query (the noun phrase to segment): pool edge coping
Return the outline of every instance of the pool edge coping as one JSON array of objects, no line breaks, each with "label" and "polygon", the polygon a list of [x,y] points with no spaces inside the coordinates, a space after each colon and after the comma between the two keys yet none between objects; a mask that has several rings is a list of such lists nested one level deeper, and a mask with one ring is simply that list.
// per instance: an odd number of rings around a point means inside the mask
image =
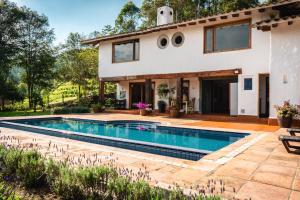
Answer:
[{"label": "pool edge coping", "polygon": [[[258,131],[240,130],[222,128],[202,127],[195,127],[182,124],[173,124],[169,122],[161,122],[145,120],[118,120],[112,119],[108,120],[102,119],[89,119],[76,117],[62,116],[35,116],[28,118],[23,118],[25,117],[13,119],[0,119],[0,124],[2,122],[6,122],[19,120],[34,119],[59,119],[57,118],[64,119],[68,119],[88,121],[98,122],[102,122],[107,123],[107,122],[126,121],[145,122],[152,123],[158,123],[158,126],[165,127],[177,128],[186,129],[192,129],[208,131],[215,131],[227,133],[246,134],[246,136],[240,139],[241,142],[251,136],[255,136],[251,140],[244,143],[230,151],[226,154],[215,160],[209,159],[205,159],[206,156],[216,153],[234,144],[238,141],[232,143],[218,150],[214,151],[199,150],[186,148],[182,147],[183,148],[170,145],[162,145],[154,143],[142,142],[135,142],[134,140],[130,140],[119,138],[115,138],[111,139],[111,137],[101,136],[97,136],[89,134],[84,134],[77,132],[67,131],[42,127],[42,128],[35,126],[29,127],[32,128],[44,130],[50,129],[50,131],[61,132],[59,133],[78,135],[93,138],[105,139],[112,140],[118,139],[122,142],[136,143],[137,144],[163,148],[169,148],[177,150],[190,151],[196,153],[204,154],[204,156],[198,160],[189,160],[196,163],[200,161],[205,162],[212,162],[217,164],[222,165],[228,162],[239,154],[241,153],[267,135],[267,132],[261,135],[257,135]],[[27,125],[25,124],[20,124],[16,123],[16,125]],[[123,149],[125,148],[119,147],[113,147],[116,148]],[[131,151],[135,151],[137,150],[126,149]],[[183,158],[179,158],[179,159],[187,160]],[[30,124],[26,126],[31,126]],[[80,142],[85,142],[84,140]],[[146,151],[142,153],[147,153]],[[163,154],[159,156],[164,156]]]}]

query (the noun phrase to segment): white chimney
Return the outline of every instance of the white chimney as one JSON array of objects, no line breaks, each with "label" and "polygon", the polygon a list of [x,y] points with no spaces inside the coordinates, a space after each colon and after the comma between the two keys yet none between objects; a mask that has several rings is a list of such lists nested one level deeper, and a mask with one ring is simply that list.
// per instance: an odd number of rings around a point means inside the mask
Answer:
[{"label": "white chimney", "polygon": [[164,6],[157,9],[157,26],[162,25],[173,23],[173,9],[168,6]]}]

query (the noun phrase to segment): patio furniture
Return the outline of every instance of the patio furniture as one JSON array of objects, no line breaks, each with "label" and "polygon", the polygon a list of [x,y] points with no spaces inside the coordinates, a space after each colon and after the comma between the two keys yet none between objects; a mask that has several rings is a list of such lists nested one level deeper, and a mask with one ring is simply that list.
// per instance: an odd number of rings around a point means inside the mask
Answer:
[{"label": "patio furniture", "polygon": [[122,100],[116,100],[115,110],[116,109],[122,109],[120,110],[126,109],[126,99]]},{"label": "patio furniture", "polygon": [[185,114],[188,114],[188,103],[190,102],[186,101],[183,101],[184,108]]},{"label": "patio furniture", "polygon": [[291,128],[287,129],[287,133],[288,131],[291,136],[296,136],[295,132],[296,133],[300,133],[300,129],[294,128]]},{"label": "patio furniture", "polygon": [[193,98],[189,101],[189,103],[187,108],[187,112],[189,113],[193,113],[194,112],[195,104],[195,100],[197,99]]},{"label": "patio furniture", "polygon": [[284,135],[280,135],[279,138],[280,142],[281,140],[283,144],[288,153],[300,153],[300,152],[291,151],[291,149],[300,150],[300,146],[291,145],[290,142],[295,142],[300,143],[300,136],[292,136]]}]

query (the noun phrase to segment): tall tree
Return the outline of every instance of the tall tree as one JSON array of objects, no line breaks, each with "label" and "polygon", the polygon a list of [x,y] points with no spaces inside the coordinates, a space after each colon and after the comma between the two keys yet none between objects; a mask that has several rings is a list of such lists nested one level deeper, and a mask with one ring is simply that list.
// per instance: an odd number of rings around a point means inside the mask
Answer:
[{"label": "tall tree", "polygon": [[137,29],[140,18],[140,9],[131,1],[130,1],[126,3],[121,10],[115,22],[115,27],[117,31],[121,33],[124,32],[129,32],[134,31]]},{"label": "tall tree", "polygon": [[78,100],[80,97],[82,87],[85,93],[89,89],[88,86],[89,80],[97,78],[98,60],[98,49],[91,48],[87,48],[80,45],[80,42],[83,38],[80,34],[76,33],[70,33],[65,45],[63,45],[62,52],[59,56],[57,62],[59,69],[60,80],[64,82],[71,82],[74,84],[78,85]]},{"label": "tall tree", "polygon": [[54,67],[54,51],[52,45],[53,40],[54,36],[53,30],[50,31],[47,17],[39,14],[23,6],[21,9],[23,16],[20,27],[21,38],[19,42],[19,47],[20,51],[18,55],[19,65],[25,70],[24,74],[23,79],[27,86],[28,97],[29,103],[29,107],[32,108],[36,102],[35,100],[42,89],[50,86],[53,79]]},{"label": "tall tree", "polygon": [[4,106],[5,92],[10,91],[11,85],[8,79],[13,60],[18,50],[17,41],[19,37],[19,31],[18,29],[21,17],[21,12],[15,4],[10,2],[6,0],[2,0],[0,3],[0,86],[1,84],[0,91],[0,97],[2,100],[2,110]]}]

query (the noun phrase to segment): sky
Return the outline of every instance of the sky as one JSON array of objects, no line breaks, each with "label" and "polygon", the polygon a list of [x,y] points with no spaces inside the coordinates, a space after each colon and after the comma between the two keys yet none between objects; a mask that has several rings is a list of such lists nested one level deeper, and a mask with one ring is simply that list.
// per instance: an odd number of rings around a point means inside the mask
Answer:
[{"label": "sky", "polygon": [[[82,33],[87,35],[95,30],[99,31],[106,25],[113,25],[116,18],[119,12],[122,7],[128,0],[11,0],[19,6],[26,6],[36,11],[40,14],[43,14],[47,16],[49,20],[50,27],[53,28],[56,36],[55,44],[63,43],[66,39],[70,32],[77,32]],[[142,0],[132,0],[137,6],[141,7]]]}]

